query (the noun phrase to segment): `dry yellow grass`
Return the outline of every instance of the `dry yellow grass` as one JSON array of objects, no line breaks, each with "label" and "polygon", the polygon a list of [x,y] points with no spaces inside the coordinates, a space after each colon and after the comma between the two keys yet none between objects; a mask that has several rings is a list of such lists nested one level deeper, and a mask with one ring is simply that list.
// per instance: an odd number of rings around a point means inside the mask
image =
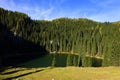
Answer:
[{"label": "dry yellow grass", "polygon": [[[84,68],[80,67],[67,67],[61,68],[63,67],[59,67],[57,68],[52,68],[54,69],[48,68],[38,68],[27,70],[29,69],[19,71],[12,74],[8,74],[0,75],[2,79],[12,79],[15,80],[13,79],[17,80],[15,79],[18,78],[21,80],[120,80],[120,67],[102,67],[98,68],[88,67]],[[8,71],[9,73],[9,70],[7,70],[4,72],[2,73],[6,73]],[[29,73],[31,74],[28,74]]]}]

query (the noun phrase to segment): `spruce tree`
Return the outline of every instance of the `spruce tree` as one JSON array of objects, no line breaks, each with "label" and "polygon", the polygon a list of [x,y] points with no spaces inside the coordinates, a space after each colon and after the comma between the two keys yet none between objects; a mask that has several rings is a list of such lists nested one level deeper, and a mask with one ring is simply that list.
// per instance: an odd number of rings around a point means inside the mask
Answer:
[{"label": "spruce tree", "polygon": [[120,42],[117,41],[112,43],[112,47],[111,60],[110,58],[111,62],[111,65],[116,66],[120,66]]},{"label": "spruce tree", "polygon": [[73,66],[77,66],[77,56],[75,54],[73,57]]},{"label": "spruce tree", "polygon": [[57,55],[53,54],[53,58],[51,66],[53,69],[56,65],[56,56]]},{"label": "spruce tree", "polygon": [[67,56],[66,65],[67,66],[72,66],[72,61],[71,54],[70,52]]}]

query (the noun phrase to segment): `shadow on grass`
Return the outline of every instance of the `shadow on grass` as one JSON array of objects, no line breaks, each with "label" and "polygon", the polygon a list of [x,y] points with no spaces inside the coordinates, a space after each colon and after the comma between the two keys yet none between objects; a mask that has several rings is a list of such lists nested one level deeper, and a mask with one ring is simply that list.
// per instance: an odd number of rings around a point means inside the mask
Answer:
[{"label": "shadow on grass", "polygon": [[17,72],[22,70],[16,70],[18,71],[14,71],[3,73],[0,75],[4,75],[16,73]]},{"label": "shadow on grass", "polygon": [[[42,57],[39,57],[35,59],[31,60],[28,61],[23,63],[16,66],[13,66],[9,69],[14,69],[12,71],[6,72],[1,73],[1,75],[4,75],[2,76],[7,75],[17,73],[17,72],[27,70],[31,70],[35,68],[40,68],[44,67],[46,69],[45,67],[50,67],[51,66],[54,55],[55,54],[49,54]],[[68,54],[56,54],[56,66],[54,67],[66,67],[66,59]],[[19,75],[16,76],[3,79],[4,80],[10,80],[24,76],[35,73],[45,70],[43,68],[42,70],[38,70],[34,71]]]},{"label": "shadow on grass", "polygon": [[36,71],[23,74],[17,76],[4,79],[2,80],[10,80],[22,77],[23,76],[24,76],[35,73],[45,70],[43,68],[42,70],[38,70]]},{"label": "shadow on grass", "polygon": [[9,72],[1,73],[1,75],[5,75],[12,74],[17,72],[27,70],[31,70],[28,68],[14,68],[14,70]]},{"label": "shadow on grass", "polygon": [[[13,74],[20,71],[29,70],[30,69],[31,70],[35,68],[40,68],[44,67],[46,69],[45,67],[50,67],[52,64],[53,57],[55,56],[56,60],[55,58],[56,62],[55,60],[56,64],[55,67],[66,67],[66,64],[67,58],[69,54],[55,54],[57,55],[51,54],[47,54],[49,55],[46,55],[42,57],[37,58],[33,60],[31,60],[27,62],[21,64],[17,66],[19,68],[16,68],[16,65],[15,68],[16,69],[10,72],[3,73],[2,75],[6,75]],[[31,74],[39,72],[44,70],[43,68],[42,70],[38,70],[34,71],[19,75],[12,77],[10,77],[2,80],[10,80],[25,76]],[[102,60],[101,59],[93,58],[92,59],[92,66],[95,67],[100,67],[102,63]],[[71,60],[73,60],[75,56],[77,59],[76,60],[76,64],[78,60],[78,56],[73,54],[71,56]],[[80,66],[82,66],[82,62],[81,64]],[[83,58],[79,59],[81,60]],[[81,61],[79,61],[81,62],[83,61]]]}]

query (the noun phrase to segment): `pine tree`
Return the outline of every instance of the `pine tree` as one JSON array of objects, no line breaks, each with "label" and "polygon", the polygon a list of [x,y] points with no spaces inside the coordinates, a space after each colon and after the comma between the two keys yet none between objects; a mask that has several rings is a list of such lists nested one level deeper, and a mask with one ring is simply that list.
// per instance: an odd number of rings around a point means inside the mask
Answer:
[{"label": "pine tree", "polygon": [[53,69],[56,65],[56,56],[57,55],[53,54],[53,58],[51,66]]},{"label": "pine tree", "polygon": [[81,61],[81,56],[79,52],[77,63],[78,68],[81,64],[80,65]]},{"label": "pine tree", "polygon": [[73,60],[73,66],[77,66],[77,57],[78,56],[74,55]]},{"label": "pine tree", "polygon": [[112,47],[111,60],[110,58],[111,62],[111,65],[116,66],[120,66],[120,42],[114,42],[112,43]]},{"label": "pine tree", "polygon": [[69,53],[67,57],[66,64],[66,66],[72,66],[72,62],[71,53]]}]

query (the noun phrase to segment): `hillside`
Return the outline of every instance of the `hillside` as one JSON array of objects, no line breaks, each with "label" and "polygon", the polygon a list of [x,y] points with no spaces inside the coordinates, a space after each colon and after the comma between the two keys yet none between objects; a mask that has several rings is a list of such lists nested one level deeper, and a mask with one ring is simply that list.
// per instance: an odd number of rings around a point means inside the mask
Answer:
[{"label": "hillside", "polygon": [[[65,52],[69,53],[68,57],[68,67],[73,62],[69,61],[70,60],[74,58],[70,58],[71,54],[79,55],[78,56],[78,67],[81,61],[82,62],[82,66],[92,66],[93,59],[90,58],[94,57],[98,57],[103,60],[102,61],[102,66],[119,66],[120,64],[120,48],[119,50],[120,44],[120,25],[114,24],[115,23],[106,22],[102,23],[93,21],[88,19],[81,18],[75,19],[65,18],[61,18],[50,21],[40,20],[32,20],[30,17],[23,13],[16,12],[5,10],[2,8],[0,8],[0,26],[1,30],[0,35],[0,45],[1,43],[0,52],[0,65],[2,65],[7,64],[6,60],[8,60],[8,61],[14,57],[20,57],[19,60],[23,59],[23,56],[25,56],[25,55],[19,56],[22,54],[27,54],[27,56],[29,56],[35,54],[39,54],[39,56],[42,56],[51,52]],[[18,38],[19,39],[21,39],[26,42],[23,43],[19,42]],[[12,56],[8,58],[7,55]],[[22,44],[20,45],[18,47],[18,44]],[[9,46],[9,47],[6,46],[10,45]]]}]

